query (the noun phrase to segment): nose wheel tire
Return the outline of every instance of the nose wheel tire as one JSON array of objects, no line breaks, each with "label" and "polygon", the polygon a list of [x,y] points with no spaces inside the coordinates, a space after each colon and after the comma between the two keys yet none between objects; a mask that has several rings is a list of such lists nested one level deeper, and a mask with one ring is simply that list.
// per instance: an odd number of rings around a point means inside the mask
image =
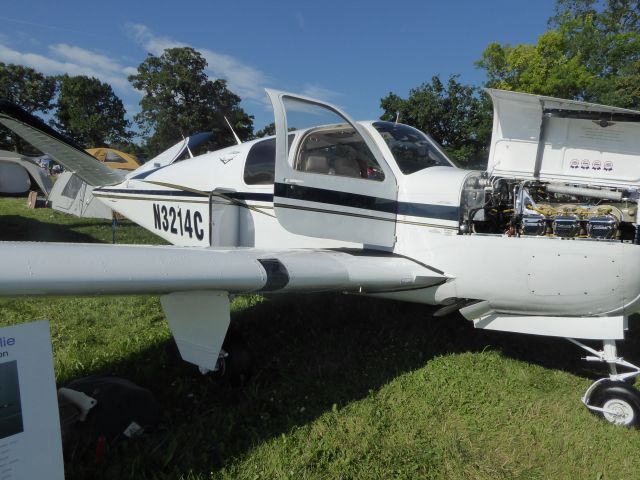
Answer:
[{"label": "nose wheel tire", "polygon": [[[640,374],[640,368],[617,355],[616,341],[611,339],[603,339],[603,349],[599,351],[592,348],[575,339],[567,338],[572,343],[587,351],[590,355],[583,358],[588,361],[606,363],[609,368],[609,378],[603,378],[593,383],[587,390],[582,398],[583,404],[593,413],[603,418],[611,424],[622,426],[640,428],[640,392],[632,385]],[[618,368],[622,368],[627,371],[619,372]]]},{"label": "nose wheel tire", "polygon": [[639,428],[640,426],[640,392],[634,387],[625,382],[619,381],[604,380],[598,383],[591,393],[587,406],[593,413],[603,418],[610,423],[616,425]]}]

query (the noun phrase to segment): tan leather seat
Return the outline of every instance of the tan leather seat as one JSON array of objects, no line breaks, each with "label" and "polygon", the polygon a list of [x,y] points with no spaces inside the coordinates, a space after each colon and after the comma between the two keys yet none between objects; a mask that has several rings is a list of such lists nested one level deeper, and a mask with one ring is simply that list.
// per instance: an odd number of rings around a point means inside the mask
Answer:
[{"label": "tan leather seat", "polygon": [[361,178],[361,171],[360,166],[358,162],[355,158],[340,158],[335,160],[335,173],[336,175]]},{"label": "tan leather seat", "polygon": [[310,155],[305,159],[304,166],[304,171],[314,173],[328,173],[329,169],[328,162],[326,157],[317,155]]}]

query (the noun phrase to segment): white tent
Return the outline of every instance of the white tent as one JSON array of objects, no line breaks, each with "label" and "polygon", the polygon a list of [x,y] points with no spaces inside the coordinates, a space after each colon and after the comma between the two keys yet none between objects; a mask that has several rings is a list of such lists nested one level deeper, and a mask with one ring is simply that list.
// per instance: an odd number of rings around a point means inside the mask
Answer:
[{"label": "white tent", "polygon": [[49,196],[52,208],[58,211],[82,217],[112,219],[112,210],[94,197],[92,193],[94,187],[89,185],[72,172],[65,171],[59,175],[53,187]]},{"label": "white tent", "polygon": [[28,192],[32,187],[32,181],[35,182],[43,193],[48,196],[52,187],[52,182],[47,173],[37,162],[38,158],[22,156],[18,153],[0,150],[0,194],[20,194]]}]

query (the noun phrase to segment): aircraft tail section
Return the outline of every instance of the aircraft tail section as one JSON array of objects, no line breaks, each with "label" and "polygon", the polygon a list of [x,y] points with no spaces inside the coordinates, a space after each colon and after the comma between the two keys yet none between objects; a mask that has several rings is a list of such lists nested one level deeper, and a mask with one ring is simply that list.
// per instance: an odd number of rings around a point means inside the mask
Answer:
[{"label": "aircraft tail section", "polygon": [[13,103],[6,100],[0,100],[0,123],[35,147],[48,155],[68,170],[74,173],[88,184],[92,186],[114,185],[122,182],[125,177],[124,173],[110,168],[86,152],[79,146],[47,125],[39,119]]}]

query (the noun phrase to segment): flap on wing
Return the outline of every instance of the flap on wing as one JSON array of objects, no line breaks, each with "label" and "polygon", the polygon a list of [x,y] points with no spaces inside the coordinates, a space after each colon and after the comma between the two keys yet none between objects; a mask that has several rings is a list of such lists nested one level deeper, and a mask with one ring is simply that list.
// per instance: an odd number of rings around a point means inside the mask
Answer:
[{"label": "flap on wing", "polygon": [[3,260],[0,270],[0,296],[27,295],[76,295],[164,293],[199,290],[225,291],[231,293],[264,292],[296,292],[338,291],[372,293],[424,288],[442,283],[447,278],[443,273],[403,257],[363,251],[299,250],[220,249],[188,247],[2,242],[0,246],[0,256]]},{"label": "flap on wing", "polygon": [[107,166],[87,153],[77,145],[54,130],[39,119],[24,110],[18,106],[6,100],[0,100],[0,123],[44,153],[48,154],[57,162],[76,174],[87,183],[93,186],[120,184],[124,179],[124,174]]}]

